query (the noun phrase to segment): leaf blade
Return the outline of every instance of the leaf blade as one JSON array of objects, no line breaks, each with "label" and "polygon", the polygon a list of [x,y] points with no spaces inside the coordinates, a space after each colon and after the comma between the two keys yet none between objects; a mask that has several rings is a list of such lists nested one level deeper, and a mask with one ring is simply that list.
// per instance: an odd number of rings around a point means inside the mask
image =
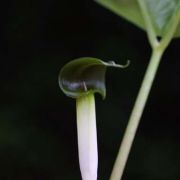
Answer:
[{"label": "leaf blade", "polygon": [[[169,22],[175,11],[180,11],[180,1],[178,0],[141,0],[144,1],[147,7],[149,15],[150,15],[152,25],[153,25],[156,35],[159,36],[163,37],[168,28],[172,28],[169,26]],[[134,24],[140,28],[144,30],[146,30],[144,19],[143,17],[139,6],[137,0],[94,0],[97,2],[110,10]],[[174,32],[174,37],[180,37],[180,23],[175,33]]]}]

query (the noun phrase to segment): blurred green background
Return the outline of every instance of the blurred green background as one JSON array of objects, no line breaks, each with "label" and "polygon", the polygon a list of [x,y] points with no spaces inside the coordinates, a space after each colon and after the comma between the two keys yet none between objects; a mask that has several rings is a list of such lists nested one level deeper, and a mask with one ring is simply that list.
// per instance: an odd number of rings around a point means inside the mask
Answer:
[{"label": "blurred green background", "polygon": [[[77,150],[75,101],[65,96],[59,89],[57,79],[60,68],[69,61],[77,57],[88,56],[96,57],[106,61],[112,60],[123,65],[127,59],[131,59],[131,65],[126,70],[108,69],[106,81],[107,87],[107,98],[103,101],[98,94],[96,99],[99,154],[99,180],[104,180],[108,179],[114,162],[125,127],[146,68],[149,61],[150,49],[145,33],[97,4],[91,0],[62,1],[58,0],[15,0],[8,3],[8,23],[3,26],[8,29],[7,34],[2,34],[8,44],[8,56],[3,56],[5,50],[1,49],[1,66],[0,135],[0,180],[81,180],[79,169]],[[137,133],[124,175],[122,180],[180,180],[180,175],[180,103],[180,55],[179,50],[180,40],[175,38],[164,55]]]}]

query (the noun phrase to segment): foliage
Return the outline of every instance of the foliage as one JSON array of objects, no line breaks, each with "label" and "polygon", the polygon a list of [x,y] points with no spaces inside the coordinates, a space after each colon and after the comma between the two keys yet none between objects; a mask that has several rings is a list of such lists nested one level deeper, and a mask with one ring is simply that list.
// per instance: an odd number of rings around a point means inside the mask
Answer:
[{"label": "foliage", "polygon": [[[180,1],[178,0],[143,0],[145,3],[148,15],[150,16],[151,22],[155,31],[157,36],[159,36],[163,37],[166,32],[168,31],[172,24],[171,20],[172,16],[180,11]],[[124,18],[133,23],[139,27],[145,30],[146,29],[146,25],[145,25],[143,16],[137,0],[96,0],[96,1],[114,12]],[[180,23],[174,35],[174,37],[180,37]]]}]

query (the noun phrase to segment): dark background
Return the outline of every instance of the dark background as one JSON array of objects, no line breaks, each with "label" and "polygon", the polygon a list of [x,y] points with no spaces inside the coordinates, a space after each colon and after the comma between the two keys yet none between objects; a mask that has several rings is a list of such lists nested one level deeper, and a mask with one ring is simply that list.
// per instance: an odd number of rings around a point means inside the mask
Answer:
[{"label": "dark background", "polygon": [[[75,101],[65,96],[59,89],[57,79],[60,68],[69,61],[77,57],[88,56],[96,57],[106,61],[112,60],[123,65],[128,58],[132,61],[130,67],[124,70],[114,69],[108,69],[106,81],[107,87],[107,98],[103,101],[98,94],[96,99],[99,152],[99,180],[109,179],[110,174],[128,118],[150,57],[150,49],[144,32],[90,0],[63,1],[59,0],[15,0],[8,3],[8,24],[4,23],[2,34],[5,41],[0,43],[5,47],[1,49],[1,76],[0,121],[0,179],[5,180],[80,180],[81,178],[78,165],[75,110]],[[180,143],[179,139],[180,123],[180,83],[179,69],[180,65],[178,49],[180,44],[179,39],[174,39],[163,58],[137,133],[124,175],[122,180],[180,180]],[[5,52],[6,43],[8,46],[8,57]]]}]

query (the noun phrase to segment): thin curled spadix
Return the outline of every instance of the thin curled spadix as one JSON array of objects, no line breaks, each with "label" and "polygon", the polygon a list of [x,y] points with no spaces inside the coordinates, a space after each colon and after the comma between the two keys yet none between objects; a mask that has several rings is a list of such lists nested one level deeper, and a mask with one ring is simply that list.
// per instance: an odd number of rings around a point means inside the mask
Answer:
[{"label": "thin curled spadix", "polygon": [[127,61],[127,64],[123,65],[116,64],[114,61],[106,62],[101,61],[100,59],[89,57],[82,57],[69,62],[62,68],[60,72],[58,82],[59,80],[59,85],[62,91],[68,96],[73,98],[77,98],[81,96],[86,95],[89,93],[93,93],[97,92],[100,93],[105,99],[106,93],[105,82],[105,78],[106,68],[109,67],[113,67],[124,68],[128,66],[129,65],[129,61]]}]

